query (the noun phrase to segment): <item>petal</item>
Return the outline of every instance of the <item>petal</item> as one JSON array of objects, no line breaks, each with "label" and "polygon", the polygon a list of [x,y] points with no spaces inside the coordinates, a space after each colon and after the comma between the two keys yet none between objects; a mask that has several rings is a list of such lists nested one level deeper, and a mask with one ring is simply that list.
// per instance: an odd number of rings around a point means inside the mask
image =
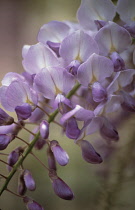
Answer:
[{"label": "petal", "polygon": [[119,85],[122,87],[126,87],[127,85],[131,84],[134,78],[135,73],[135,69],[128,69],[126,70],[125,70],[121,72],[119,77],[118,78]]},{"label": "petal", "polygon": [[106,78],[111,76],[113,72],[113,64],[111,60],[103,56],[98,55],[94,53],[95,54],[92,54],[88,60],[79,67],[78,72],[78,79],[80,83],[87,87],[92,81],[101,81],[101,82]]},{"label": "petal", "polygon": [[117,24],[113,22],[109,22],[109,23],[104,26],[104,27],[100,29],[98,33],[96,34],[95,39],[98,44],[100,53],[102,55],[107,56],[108,54],[116,51],[116,52],[120,53],[127,49],[131,44],[131,37],[128,31],[122,27]]},{"label": "petal", "polygon": [[48,69],[49,71],[55,86],[55,93],[56,95],[60,93],[62,93],[67,94],[73,87],[75,83],[75,80],[73,74],[72,76],[69,72],[68,73],[66,69],[62,68],[54,67],[56,68],[50,68]]},{"label": "petal", "polygon": [[50,66],[58,66],[59,64],[59,62],[54,52],[48,47],[47,46],[40,43],[31,46],[28,51],[23,61],[23,65],[26,71],[27,72],[31,74],[35,74],[39,72],[42,68]]},{"label": "petal", "polygon": [[90,119],[94,116],[93,112],[89,110],[84,109],[84,108],[79,105],[76,105],[75,108],[68,112],[62,116],[61,121],[62,125],[64,123],[72,117],[75,116],[78,120],[83,121]]},{"label": "petal", "polygon": [[56,21],[52,21],[42,26],[38,34],[38,41],[43,43],[44,45],[49,39],[49,41],[57,43],[61,43],[64,38],[69,34],[70,28],[67,24],[62,22]]},{"label": "petal", "polygon": [[86,135],[89,135],[94,133],[98,131],[102,126],[103,122],[101,117],[94,117],[90,122],[86,128]]},{"label": "petal", "polygon": [[60,56],[67,61],[67,64],[72,63],[70,62],[74,60],[78,60],[82,62],[83,62],[88,59],[89,56],[93,53],[98,53],[98,47],[96,43],[91,36],[90,36],[82,31],[80,31],[78,30],[65,38],[61,44],[60,49]]},{"label": "petal", "polygon": [[6,96],[8,105],[14,108],[17,106],[20,106],[27,101],[27,94],[22,83],[23,82],[15,81],[11,83],[8,87],[6,91],[5,96]]},{"label": "petal", "polygon": [[10,73],[7,73],[4,77],[1,82],[3,86],[8,86],[14,81],[19,81],[19,80],[24,82],[25,80],[25,78],[21,75],[17,73],[12,72],[8,72]]},{"label": "petal", "polygon": [[83,28],[90,30],[96,30],[96,26],[95,25],[94,20],[104,20],[106,21],[113,20],[113,19],[115,15],[115,7],[113,3],[111,1],[107,0],[102,0],[102,3],[101,0],[82,0],[82,2],[79,9],[78,10],[77,15],[79,22]]},{"label": "petal", "polygon": [[43,94],[43,96],[49,99],[53,99],[55,95],[55,86],[51,76],[48,70],[48,69],[43,68],[45,69],[42,70],[35,76],[34,81],[34,89],[39,92]]},{"label": "petal", "polygon": [[120,110],[121,104],[123,101],[123,100],[122,96],[118,95],[111,95],[104,107],[104,112],[106,113],[110,113],[115,112],[119,110]]},{"label": "petal", "polygon": [[135,9],[134,11],[135,6],[135,2],[134,0],[130,0],[130,2],[127,0],[118,0],[117,7],[117,12],[119,13],[121,20],[122,20],[127,23],[131,23],[130,22],[135,20]]}]

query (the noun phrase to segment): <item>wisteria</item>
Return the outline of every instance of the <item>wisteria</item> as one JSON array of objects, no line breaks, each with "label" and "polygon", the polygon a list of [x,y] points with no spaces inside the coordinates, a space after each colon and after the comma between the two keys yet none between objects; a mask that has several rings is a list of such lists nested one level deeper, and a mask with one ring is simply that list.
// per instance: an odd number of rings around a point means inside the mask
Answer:
[{"label": "wisteria", "polygon": [[[50,139],[50,133],[54,131],[50,127],[50,123],[54,123],[57,125],[62,139],[64,134],[80,148],[80,154],[85,161],[92,164],[102,164],[104,157],[99,154],[98,149],[93,147],[90,141],[85,139],[92,134],[98,132],[103,139],[109,144],[120,139],[117,123],[120,117],[135,111],[135,41],[135,14],[133,10],[135,7],[135,1],[120,0],[115,4],[110,0],[82,0],[81,4],[77,12],[77,16],[78,22],[62,21],[64,22],[52,21],[42,26],[37,35],[37,44],[33,45],[24,45],[22,52],[23,59],[22,63],[24,70],[21,74],[10,72],[6,74],[1,82],[0,93],[0,102],[4,109],[0,108],[0,150],[4,150],[17,138],[25,144],[21,146],[17,142],[17,147],[7,155],[7,168],[9,172],[0,191],[0,196],[4,191],[9,189],[8,184],[17,170],[20,169],[18,180],[18,188],[16,191],[17,195],[21,197],[28,210],[43,210],[44,208],[30,197],[26,196],[27,190],[34,191],[36,188],[36,183],[29,169],[22,167],[24,161],[30,153],[34,155],[34,148],[40,150],[45,150],[48,162],[47,166],[43,163],[51,182],[55,194],[59,197],[66,200],[71,200],[75,197],[71,189],[57,174],[57,165],[64,166],[68,164],[70,158],[65,150],[60,144],[58,139]],[[30,140],[25,141],[19,132],[25,129],[30,135]],[[34,130],[30,130],[26,127],[28,123],[35,125]],[[13,111],[16,115],[15,119],[8,114]],[[59,120],[54,118],[59,114]],[[113,114],[114,118],[109,117]]]}]

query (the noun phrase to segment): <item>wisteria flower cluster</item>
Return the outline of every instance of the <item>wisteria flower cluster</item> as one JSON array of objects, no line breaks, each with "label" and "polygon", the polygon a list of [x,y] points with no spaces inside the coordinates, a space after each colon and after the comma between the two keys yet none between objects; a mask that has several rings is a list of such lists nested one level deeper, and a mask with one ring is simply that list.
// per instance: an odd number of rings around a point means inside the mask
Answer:
[{"label": "wisteria flower cluster", "polygon": [[[78,23],[66,21],[61,22],[57,21],[52,21],[42,26],[37,37],[38,43],[34,45],[25,45],[22,50],[24,72],[21,74],[10,72],[4,76],[0,90],[0,101],[5,110],[16,113],[17,121],[6,113],[3,109],[0,109],[0,150],[5,150],[16,137],[25,143],[24,147],[20,146],[14,149],[8,156],[7,162],[9,174],[6,178],[0,193],[8,189],[8,184],[10,180],[34,147],[39,150],[43,149],[47,149],[48,166],[46,167],[51,181],[53,189],[56,195],[63,199],[70,200],[74,199],[74,194],[67,184],[57,175],[56,162],[63,167],[69,163],[69,157],[66,151],[60,145],[58,139],[54,140],[49,138],[49,134],[51,133],[50,124],[52,122],[56,123],[68,138],[74,140],[74,143],[80,147],[83,159],[89,163],[96,164],[102,163],[103,160],[101,156],[85,137],[99,131],[101,136],[108,143],[119,140],[119,136],[116,124],[112,122],[110,116],[112,112],[116,122],[123,113],[135,112],[135,46],[134,42],[135,34],[135,16],[134,11],[135,5],[135,1],[123,0],[118,0],[116,5],[110,0],[83,0],[77,12]],[[31,172],[23,167],[19,175],[18,194],[23,200],[29,210],[43,210],[44,208],[31,198],[27,197],[25,194],[27,190],[33,191],[37,188]],[[27,130],[30,134],[30,142],[25,142],[19,135],[19,131],[23,129]],[[32,123],[36,125],[33,131],[27,129],[27,123]],[[60,122],[55,120],[56,114],[60,114]]]}]

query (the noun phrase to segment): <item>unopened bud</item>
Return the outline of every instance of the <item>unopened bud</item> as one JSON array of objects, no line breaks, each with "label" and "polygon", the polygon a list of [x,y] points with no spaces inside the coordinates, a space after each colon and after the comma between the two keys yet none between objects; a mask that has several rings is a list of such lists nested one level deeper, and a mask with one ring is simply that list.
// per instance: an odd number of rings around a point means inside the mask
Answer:
[{"label": "unopened bud", "polygon": [[79,136],[81,132],[79,128],[78,129],[78,125],[75,118],[73,117],[69,119],[68,120],[66,123],[66,129],[65,133],[66,131],[66,136],[71,139],[77,139]]},{"label": "unopened bud", "polygon": [[43,139],[47,139],[49,135],[49,123],[47,121],[43,120],[40,124],[40,134]]},{"label": "unopened bud", "polygon": [[117,72],[122,70],[125,69],[125,65],[124,61],[121,57],[117,52],[114,52],[110,55],[112,56],[110,56],[114,66],[114,71]]},{"label": "unopened bud", "polygon": [[8,145],[13,138],[12,135],[0,134],[0,150],[4,150]]},{"label": "unopened bud", "polygon": [[44,210],[44,208],[42,206],[32,199],[26,196],[23,198],[23,202],[25,203],[28,210]]},{"label": "unopened bud", "polygon": [[25,185],[24,178],[24,171],[21,171],[23,172],[19,175],[18,188],[18,194],[22,196],[23,195],[25,194],[27,189]]},{"label": "unopened bud", "polygon": [[16,106],[15,110],[18,118],[18,120],[24,120],[28,119],[31,115],[32,111],[32,108],[28,103],[24,103],[24,104],[20,106]]},{"label": "unopened bud", "polygon": [[52,186],[56,195],[61,198],[67,200],[72,200],[74,197],[74,195],[71,189],[70,188],[63,180],[56,176],[54,176],[50,174],[50,177],[52,182]]},{"label": "unopened bud", "polygon": [[20,155],[23,151],[23,148],[21,147],[19,147],[17,148],[11,152],[8,156],[8,162],[7,160],[8,164],[8,170],[11,171],[11,167],[18,161]]},{"label": "unopened bud", "polygon": [[23,177],[24,179],[25,185],[28,190],[33,191],[36,189],[36,185],[31,173],[30,172],[29,170],[25,170],[24,173]]},{"label": "unopened bud", "polygon": [[61,166],[63,166],[67,165],[69,161],[69,157],[65,150],[64,151],[60,145],[59,145],[58,141],[54,140],[50,142],[50,146],[56,160]]},{"label": "unopened bud", "polygon": [[103,161],[101,156],[99,155],[101,154],[98,154],[90,143],[86,140],[80,140],[82,141],[78,141],[79,146],[80,145],[82,152],[82,156],[85,161],[89,163],[96,164],[101,163]]},{"label": "unopened bud", "polygon": [[105,98],[106,100],[107,94],[106,89],[102,87],[100,83],[99,82],[95,82],[92,86],[92,92],[93,100],[96,102],[100,102],[104,100]]},{"label": "unopened bud", "polygon": [[56,171],[56,163],[53,152],[52,152],[50,148],[47,149],[48,165],[49,169],[52,170]]},{"label": "unopened bud", "polygon": [[103,138],[110,141],[110,140],[117,141],[119,140],[119,136],[117,131],[115,127],[105,118],[104,117],[103,125],[100,129],[100,133]]},{"label": "unopened bud", "polygon": [[10,116],[2,109],[0,107],[0,126],[5,125],[11,125],[14,121],[14,119]]}]

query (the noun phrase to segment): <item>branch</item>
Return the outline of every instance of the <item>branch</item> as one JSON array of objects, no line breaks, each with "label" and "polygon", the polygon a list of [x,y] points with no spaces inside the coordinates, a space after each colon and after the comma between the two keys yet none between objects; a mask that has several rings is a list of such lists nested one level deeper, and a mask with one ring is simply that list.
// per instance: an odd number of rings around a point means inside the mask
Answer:
[{"label": "branch", "polygon": [[[0,190],[0,194],[1,196],[4,191],[5,190],[6,190],[9,183],[15,173],[19,167],[20,166],[21,166],[23,162],[26,158],[28,155],[29,154],[30,154],[35,144],[39,138],[40,134],[39,132],[38,132],[33,140],[29,145],[27,149],[25,150],[21,157],[14,166],[12,170],[9,174],[1,189]],[[69,98],[71,98],[78,89],[79,89],[80,85],[78,82],[73,88],[67,95],[66,97]],[[53,121],[59,112],[57,108],[50,116],[48,120],[48,123],[54,122]]]}]

